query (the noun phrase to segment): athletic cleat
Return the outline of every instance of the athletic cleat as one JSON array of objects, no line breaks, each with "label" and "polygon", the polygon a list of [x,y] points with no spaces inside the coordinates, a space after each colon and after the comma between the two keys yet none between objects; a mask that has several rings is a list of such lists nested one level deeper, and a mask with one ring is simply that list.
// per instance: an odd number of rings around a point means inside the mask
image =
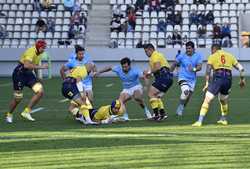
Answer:
[{"label": "athletic cleat", "polygon": [[162,114],[158,117],[157,121],[161,121],[167,118],[168,117],[166,113],[163,114]]},{"label": "athletic cleat", "polygon": [[216,122],[219,124],[224,125],[228,125],[228,121],[226,120],[220,120]]},{"label": "athletic cleat", "polygon": [[7,113],[6,118],[6,122],[9,123],[13,123],[13,115],[9,113]]},{"label": "athletic cleat", "polygon": [[35,119],[31,117],[33,116],[29,115],[31,114],[29,113],[22,112],[21,115],[22,117],[30,121],[35,121]]},{"label": "athletic cleat", "polygon": [[202,125],[202,123],[198,121],[197,121],[191,125],[194,127],[201,127]]},{"label": "athletic cleat", "polygon": [[75,117],[75,120],[80,122],[84,124],[86,123],[86,122],[83,116],[79,116],[81,117]]}]

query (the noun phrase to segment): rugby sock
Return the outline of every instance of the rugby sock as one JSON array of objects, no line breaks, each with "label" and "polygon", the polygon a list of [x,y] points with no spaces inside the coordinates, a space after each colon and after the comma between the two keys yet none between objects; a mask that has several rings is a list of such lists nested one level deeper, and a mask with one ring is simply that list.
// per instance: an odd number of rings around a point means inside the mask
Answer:
[{"label": "rugby sock", "polygon": [[152,110],[153,108],[154,115],[157,116],[158,116],[158,99],[156,98],[152,98],[149,100]]},{"label": "rugby sock", "polygon": [[161,99],[158,99],[158,108],[160,109],[164,109],[164,105]]},{"label": "rugby sock", "polygon": [[222,116],[226,116],[228,113],[228,104],[223,105],[223,104],[220,103],[221,110]]},{"label": "rugby sock", "polygon": [[205,102],[204,101],[201,107],[200,114],[198,121],[202,123],[204,118],[208,111],[209,106],[210,105]]},{"label": "rugby sock", "polygon": [[89,110],[87,109],[85,105],[82,105],[80,108],[80,112],[84,117],[88,123],[92,122],[92,120],[90,118]]},{"label": "rugby sock", "polygon": [[31,108],[27,107],[26,107],[23,112],[26,113],[30,113],[31,112]]}]

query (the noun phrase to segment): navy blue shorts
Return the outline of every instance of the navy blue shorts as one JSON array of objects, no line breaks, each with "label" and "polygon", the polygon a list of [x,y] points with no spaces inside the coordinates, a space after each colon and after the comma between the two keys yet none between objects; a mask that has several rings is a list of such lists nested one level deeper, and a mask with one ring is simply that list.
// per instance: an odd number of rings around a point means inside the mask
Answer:
[{"label": "navy blue shorts", "polygon": [[76,79],[72,78],[66,78],[63,83],[62,88],[62,90],[61,90],[64,97],[69,99],[72,100],[75,96],[80,95],[80,93],[77,87],[76,83]]},{"label": "navy blue shorts", "polygon": [[93,120],[96,113],[97,113],[97,109],[90,109],[89,112],[91,120]]},{"label": "navy blue shorts", "polygon": [[166,70],[159,72],[159,74],[155,75],[155,80],[152,85],[153,86],[160,91],[165,93],[172,85],[173,83],[173,74],[168,71],[164,71]]},{"label": "navy blue shorts", "polygon": [[228,77],[226,77],[218,76],[214,75],[213,80],[210,84],[209,82],[208,91],[215,95],[218,95],[216,94],[220,93],[224,95],[228,95],[230,91],[232,83],[232,78]]},{"label": "navy blue shorts", "polygon": [[14,90],[21,90],[26,86],[30,88],[32,88],[34,84],[36,84],[38,81],[36,77],[32,71],[27,69],[25,69],[23,64],[18,64],[20,65],[17,65],[13,72],[12,76],[13,86]]}]

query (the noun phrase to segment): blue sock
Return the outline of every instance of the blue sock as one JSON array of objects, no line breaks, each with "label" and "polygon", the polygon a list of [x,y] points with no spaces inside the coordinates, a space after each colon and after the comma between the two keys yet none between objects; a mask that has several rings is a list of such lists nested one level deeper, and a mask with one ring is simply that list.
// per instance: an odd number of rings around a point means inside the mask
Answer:
[{"label": "blue sock", "polygon": [[200,115],[198,121],[202,123],[204,118],[204,116],[202,115]]}]

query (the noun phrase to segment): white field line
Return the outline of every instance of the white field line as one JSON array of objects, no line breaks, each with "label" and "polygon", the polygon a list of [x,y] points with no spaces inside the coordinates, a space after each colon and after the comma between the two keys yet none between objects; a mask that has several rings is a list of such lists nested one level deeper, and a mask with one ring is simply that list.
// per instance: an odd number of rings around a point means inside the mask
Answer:
[{"label": "white field line", "polygon": [[107,87],[111,87],[115,84],[113,83],[108,83],[110,84],[106,84],[105,87],[109,88]]},{"label": "white field line", "polygon": [[0,84],[0,87],[6,87],[11,85],[13,83],[2,83],[4,84]]},{"label": "white field line", "polygon": [[42,107],[39,107],[37,108],[32,110],[30,113],[34,113],[42,110],[46,108]]},{"label": "white field line", "polygon": [[59,103],[63,103],[68,101],[70,100],[66,98],[66,99],[59,100]]}]

